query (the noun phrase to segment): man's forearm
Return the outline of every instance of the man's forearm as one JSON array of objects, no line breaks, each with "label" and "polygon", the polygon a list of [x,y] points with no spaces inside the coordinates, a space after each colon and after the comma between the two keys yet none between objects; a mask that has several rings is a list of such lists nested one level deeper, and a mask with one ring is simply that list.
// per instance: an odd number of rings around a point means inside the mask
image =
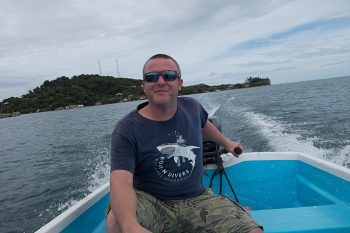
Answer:
[{"label": "man's forearm", "polygon": [[134,190],[132,185],[132,181],[128,175],[124,176],[126,171],[113,171],[111,174],[111,179],[110,183],[111,185],[110,196],[110,200],[113,213],[121,229],[125,232],[128,228],[133,227],[138,224],[136,212],[137,204],[137,198]]}]

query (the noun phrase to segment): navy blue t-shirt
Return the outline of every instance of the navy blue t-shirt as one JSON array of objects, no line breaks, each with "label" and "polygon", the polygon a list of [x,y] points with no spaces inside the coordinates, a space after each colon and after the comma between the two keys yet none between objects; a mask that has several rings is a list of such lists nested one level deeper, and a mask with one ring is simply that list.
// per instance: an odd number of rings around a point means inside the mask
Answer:
[{"label": "navy blue t-shirt", "polygon": [[205,126],[208,116],[207,112],[204,109],[196,100],[188,97],[178,97],[178,103],[177,110],[174,116],[170,119],[166,121],[153,121],[142,116],[138,113],[138,109],[140,109],[148,104],[148,102],[144,103],[117,122],[112,134],[111,149],[111,172],[115,170],[127,170],[134,174],[133,188],[145,191],[163,201],[185,199],[200,195],[204,190],[202,179],[203,166],[202,149],[203,145],[201,128]]}]

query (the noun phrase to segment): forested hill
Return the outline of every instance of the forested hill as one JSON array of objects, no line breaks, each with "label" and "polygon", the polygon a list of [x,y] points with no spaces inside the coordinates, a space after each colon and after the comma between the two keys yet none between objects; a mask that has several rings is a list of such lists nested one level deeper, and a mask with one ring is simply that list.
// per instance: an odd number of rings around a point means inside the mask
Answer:
[{"label": "forested hill", "polygon": [[[19,97],[11,97],[0,102],[0,114],[18,112],[24,114],[34,112],[50,111],[60,109],[75,107],[79,105],[90,106],[101,104],[106,104],[143,99],[147,99],[141,86],[142,80],[126,78],[116,78],[111,76],[89,75],[84,75],[74,76],[70,78],[62,76],[52,81],[47,80],[40,86]],[[191,86],[183,87],[181,91],[180,95],[184,95],[237,88],[266,85],[270,85],[270,81],[268,78],[264,79],[257,77],[253,78],[251,77],[246,79],[246,82],[242,84],[224,84],[216,86],[210,86],[202,84]]]}]

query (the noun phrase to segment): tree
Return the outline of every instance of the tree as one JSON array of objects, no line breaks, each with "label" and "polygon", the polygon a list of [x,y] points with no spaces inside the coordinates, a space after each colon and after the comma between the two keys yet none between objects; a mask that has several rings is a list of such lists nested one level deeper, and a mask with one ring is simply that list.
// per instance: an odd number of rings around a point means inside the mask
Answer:
[{"label": "tree", "polygon": [[[59,77],[51,81],[45,80],[41,86],[30,90],[20,98],[11,97],[0,102],[0,106],[3,114],[15,112],[19,111],[23,114],[37,111],[38,108],[41,111],[51,111],[59,107],[82,104],[86,106],[91,106],[98,102],[105,104],[116,103],[121,101],[125,98],[131,100],[138,100],[145,95],[141,86],[142,80],[126,78],[115,78],[111,76],[101,76],[97,74],[83,74],[70,78],[63,76]],[[214,91],[219,90],[227,90],[231,84],[224,84],[216,86],[209,86],[202,83],[197,85],[183,87],[179,95],[185,95]],[[232,85],[236,88],[241,88],[248,84],[251,86],[258,85],[270,85],[270,81],[268,78],[264,79],[257,77],[249,77],[244,84],[238,84]],[[117,96],[118,92],[122,94]]]},{"label": "tree", "polygon": [[267,85],[271,85],[270,79],[268,78],[260,78],[259,76],[257,77],[250,77],[245,80],[244,84],[251,86],[256,86]]}]

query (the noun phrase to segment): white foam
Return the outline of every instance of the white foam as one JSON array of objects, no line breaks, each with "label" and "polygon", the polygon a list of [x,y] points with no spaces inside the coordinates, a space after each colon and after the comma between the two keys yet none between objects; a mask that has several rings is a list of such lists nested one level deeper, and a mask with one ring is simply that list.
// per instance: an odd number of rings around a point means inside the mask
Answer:
[{"label": "white foam", "polygon": [[93,174],[90,177],[91,179],[89,183],[88,190],[91,192],[95,191],[98,188],[104,184],[109,181],[110,175],[110,167],[108,163],[103,162],[103,163],[98,164],[95,169]]},{"label": "white foam", "polygon": [[226,102],[226,103],[231,101],[236,99],[234,98],[236,97],[230,97]]},{"label": "white foam", "polygon": [[68,202],[61,204],[61,202],[58,206],[58,211],[62,212],[64,211],[78,202],[78,200],[72,199],[74,200],[69,200]]},{"label": "white foam", "polygon": [[[86,159],[86,170],[88,170],[90,174],[86,188],[82,189],[80,193],[84,193],[84,197],[93,192],[104,184],[109,181],[110,174],[109,159],[109,148],[98,148],[102,145],[99,142],[95,145],[91,145],[92,147],[87,153],[93,156],[89,157],[91,158]],[[60,212],[64,211],[71,207],[79,201],[72,197],[67,202],[55,204],[55,207]],[[64,195],[68,195],[67,193]]]},{"label": "white foam", "polygon": [[220,107],[221,105],[220,104],[216,106],[212,106],[208,111],[207,109],[209,116],[213,116]]},{"label": "white foam", "polygon": [[[264,138],[268,140],[270,146],[277,152],[289,152],[293,151],[300,152],[312,155],[320,158],[324,158],[326,154],[333,152],[330,150],[316,148],[312,143],[316,140],[320,140],[316,137],[308,138],[303,137],[298,133],[294,131],[290,127],[290,125],[284,124],[279,122],[277,118],[270,117],[262,114],[251,112],[245,112],[243,115],[247,120],[251,124],[255,125],[259,132]],[[285,132],[288,131],[288,133]]]},{"label": "white foam", "polygon": [[344,166],[348,168],[350,168],[350,145],[346,145],[346,146],[338,150],[338,152],[333,155],[329,160],[337,164]]},{"label": "white foam", "polygon": [[216,112],[221,106],[222,105],[218,102],[214,102],[219,100],[217,98],[213,98],[210,94],[211,93],[205,93],[203,94],[191,96],[193,97],[199,101],[203,107],[208,113],[209,116],[213,116]]}]

